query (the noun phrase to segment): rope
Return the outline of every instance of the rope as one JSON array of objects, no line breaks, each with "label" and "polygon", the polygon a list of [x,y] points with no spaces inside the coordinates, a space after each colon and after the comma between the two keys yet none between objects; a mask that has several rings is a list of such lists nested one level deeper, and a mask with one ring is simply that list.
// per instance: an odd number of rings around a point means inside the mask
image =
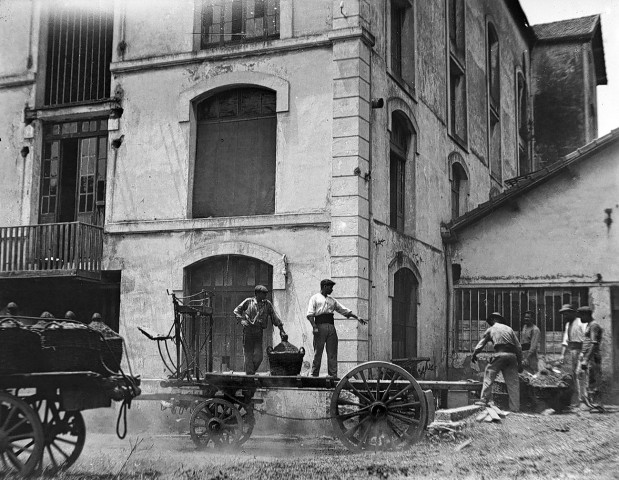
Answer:
[{"label": "rope", "polygon": [[[124,399],[121,405],[117,419],[116,424],[116,433],[119,439],[124,439],[127,434],[127,411],[130,400]],[[122,433],[120,429],[121,423],[122,418]]]}]

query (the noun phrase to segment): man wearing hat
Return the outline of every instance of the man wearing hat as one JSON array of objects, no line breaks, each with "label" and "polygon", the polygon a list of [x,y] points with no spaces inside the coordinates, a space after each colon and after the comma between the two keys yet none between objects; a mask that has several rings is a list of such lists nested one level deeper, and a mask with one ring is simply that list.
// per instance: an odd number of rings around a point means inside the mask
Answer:
[{"label": "man wearing hat", "polygon": [[367,322],[359,318],[349,309],[340,304],[337,300],[330,296],[336,283],[329,279],[325,279],[320,282],[321,291],[310,298],[307,314],[307,317],[313,329],[315,353],[312,368],[312,376],[316,377],[319,375],[323,351],[326,344],[328,372],[329,377],[337,377],[337,364],[338,338],[336,330],[334,326],[334,312],[338,312],[347,318],[356,318],[361,324],[366,324]]},{"label": "man wearing hat", "polygon": [[567,358],[574,381],[575,390],[572,400],[572,405],[577,408],[581,402],[584,402],[585,396],[585,385],[583,372],[578,368],[584,339],[585,326],[578,317],[577,311],[569,304],[564,304],[559,312],[566,322],[563,338],[561,355],[560,359],[561,363],[565,362],[567,352]]},{"label": "man wearing hat", "polygon": [[481,396],[481,401],[486,405],[492,398],[492,387],[499,372],[502,372],[507,387],[509,399],[509,409],[514,412],[519,411],[520,405],[519,372],[522,372],[522,347],[511,327],[498,322],[505,320],[498,311],[490,314],[486,321],[490,326],[484,333],[482,338],[475,348],[471,361],[475,364],[478,355],[490,341],[494,344],[495,353],[491,358],[485,370]]},{"label": "man wearing hat", "polygon": [[588,406],[592,406],[590,403],[598,397],[601,383],[601,357],[600,346],[603,334],[603,329],[592,316],[592,309],[588,306],[581,306],[577,311],[582,321],[586,326],[582,351],[579,368],[584,373],[586,389],[587,394],[585,398]]},{"label": "man wearing hat", "polygon": [[266,299],[268,289],[262,285],[255,286],[255,295],[246,299],[234,309],[234,314],[240,322],[243,327],[243,345],[244,353],[245,373],[249,375],[254,375],[262,363],[263,357],[263,330],[267,328],[269,319],[274,326],[280,328],[280,335],[285,335],[282,321],[276,313],[270,301]]},{"label": "man wearing hat", "polygon": [[538,351],[540,342],[541,334],[540,330],[534,322],[534,311],[526,311],[523,320],[524,325],[521,334],[521,345],[523,353],[523,364],[528,371],[533,374],[537,373],[539,365],[538,356]]}]

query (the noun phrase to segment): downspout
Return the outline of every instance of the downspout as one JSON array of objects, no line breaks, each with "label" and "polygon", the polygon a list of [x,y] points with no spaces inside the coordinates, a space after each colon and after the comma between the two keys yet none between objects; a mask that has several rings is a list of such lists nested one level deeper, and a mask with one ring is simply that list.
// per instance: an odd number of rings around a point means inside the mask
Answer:
[{"label": "downspout", "polygon": [[449,380],[449,364],[451,356],[450,353],[450,345],[452,337],[451,325],[452,305],[453,276],[451,256],[451,249],[448,243],[443,240],[443,245],[445,260],[446,286],[446,295],[445,328],[446,326],[445,335],[446,340],[445,343],[445,360],[446,358],[445,369],[446,379]]},{"label": "downspout", "polygon": [[[372,311],[373,287],[373,270],[372,266],[373,262],[372,233],[372,223],[373,219],[372,208],[372,180],[371,176],[372,168],[372,159],[373,145],[372,141],[373,121],[372,94],[373,76],[372,78],[373,48],[370,46],[369,67],[369,99],[370,103],[369,114],[369,135],[368,171],[366,174],[366,180],[368,184],[368,273],[369,286],[368,291],[368,320],[371,316]],[[371,325],[368,321],[368,360],[372,360],[371,356],[372,348],[372,326],[374,318]]]}]

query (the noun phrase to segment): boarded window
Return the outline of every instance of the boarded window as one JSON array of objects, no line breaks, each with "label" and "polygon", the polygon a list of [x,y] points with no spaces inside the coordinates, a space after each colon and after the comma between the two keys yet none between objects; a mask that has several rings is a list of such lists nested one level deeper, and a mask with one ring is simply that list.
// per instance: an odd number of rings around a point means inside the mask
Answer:
[{"label": "boarded window", "polygon": [[397,359],[417,357],[417,312],[418,282],[412,271],[407,268],[402,268],[395,273],[394,280],[394,296],[392,300],[392,358]]},{"label": "boarded window", "polygon": [[534,319],[542,334],[540,352],[548,354],[560,354],[564,325],[559,310],[563,304],[583,305],[588,303],[588,288],[534,288],[530,289],[520,288],[457,288],[455,292],[455,317],[456,349],[461,352],[472,352],[489,325],[485,322],[491,312],[500,312],[504,317],[507,325],[513,328],[518,335],[522,328],[522,319],[526,310],[534,311]]},{"label": "boarded window", "polygon": [[488,100],[488,154],[491,174],[493,178],[502,183],[501,135],[500,93],[500,83],[499,44],[498,36],[495,28],[492,24],[488,24],[487,29],[487,78]]},{"label": "boarded window", "polygon": [[465,197],[467,194],[467,185],[468,179],[464,169],[459,163],[453,163],[452,168],[451,189],[452,219],[456,218],[464,213],[465,201]]},{"label": "boarded window", "polygon": [[449,124],[450,134],[458,139],[465,145],[467,141],[467,117],[466,62],[465,23],[465,17],[464,0],[449,0],[448,7],[449,55]]},{"label": "boarded window", "polygon": [[415,36],[414,9],[408,0],[392,0],[390,19],[391,24],[390,41],[391,73],[398,77],[410,86],[414,88],[415,80]]},{"label": "boarded window", "polygon": [[406,177],[406,161],[408,149],[411,139],[411,133],[407,125],[406,119],[400,114],[395,112],[392,119],[390,166],[390,226],[400,232],[404,231],[405,219],[405,199]]},{"label": "boarded window", "polygon": [[201,48],[204,49],[231,43],[246,43],[279,37],[280,21],[280,9],[279,0],[201,0]]},{"label": "boarded window", "polygon": [[225,91],[200,103],[197,108],[198,128],[193,197],[193,217],[197,218],[273,214],[275,210],[275,170],[276,136],[275,92],[262,89],[248,88]]},{"label": "boarded window", "polygon": [[50,106],[92,101],[108,98],[110,94],[111,73],[109,68],[112,54],[113,19],[113,0],[95,0],[87,2],[54,2],[50,12],[47,46],[45,105]]},{"label": "boarded window", "polygon": [[517,73],[517,110],[518,142],[518,153],[519,175],[528,174],[531,170],[529,155],[529,142],[528,119],[528,93],[523,73]]}]

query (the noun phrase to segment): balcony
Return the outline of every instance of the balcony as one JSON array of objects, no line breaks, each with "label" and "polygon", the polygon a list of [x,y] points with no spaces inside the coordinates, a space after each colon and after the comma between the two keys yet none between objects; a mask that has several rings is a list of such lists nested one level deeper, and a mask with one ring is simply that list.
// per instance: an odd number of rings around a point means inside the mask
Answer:
[{"label": "balcony", "polygon": [[0,227],[0,278],[34,278],[41,277],[74,276],[96,279],[100,277],[101,264],[103,245],[103,228],[78,222],[69,223],[55,223],[36,225],[5,227]]}]

